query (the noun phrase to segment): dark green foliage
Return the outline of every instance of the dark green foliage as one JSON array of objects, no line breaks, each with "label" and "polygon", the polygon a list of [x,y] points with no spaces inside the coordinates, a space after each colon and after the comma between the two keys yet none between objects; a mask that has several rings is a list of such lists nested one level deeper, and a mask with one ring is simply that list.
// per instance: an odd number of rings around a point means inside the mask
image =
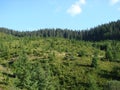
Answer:
[{"label": "dark green foliage", "polygon": [[95,68],[99,67],[98,66],[98,58],[97,57],[93,57],[92,60],[91,66]]},{"label": "dark green foliage", "polygon": [[113,81],[108,81],[106,87],[105,85],[104,90],[120,90],[120,81],[112,80]]},{"label": "dark green foliage", "polygon": [[28,62],[26,57],[25,56],[21,56],[16,62],[15,61],[13,65],[14,69],[14,72],[16,73],[14,73],[16,77],[15,82],[16,86],[22,89],[25,88],[28,90],[47,90],[49,89],[52,90],[50,89],[55,87],[53,85],[55,84],[51,84],[55,81],[52,81],[52,77],[50,71],[49,66],[46,62],[45,64],[44,62],[45,66],[43,66],[39,63],[35,63],[33,64]]},{"label": "dark green foliage", "polygon": [[113,53],[113,57],[114,57],[113,61],[118,62],[120,62],[120,52],[114,51]]},{"label": "dark green foliage", "polygon": [[92,75],[88,75],[89,81],[89,90],[99,90],[97,84],[96,80],[95,79]]},{"label": "dark green foliage", "polygon": [[79,57],[85,56],[85,52],[83,51],[79,51],[78,54]]},{"label": "dark green foliage", "polygon": [[115,66],[112,71],[113,72],[111,72],[113,77],[118,80],[120,80],[120,66]]},{"label": "dark green foliage", "polygon": [[51,61],[55,60],[55,53],[54,52],[50,54],[49,53],[48,59]]},{"label": "dark green foliage", "polygon": [[66,53],[64,59],[65,60],[75,60],[76,59],[74,55],[71,53]]},{"label": "dark green foliage", "polygon": [[109,40],[120,40],[120,20],[117,20],[119,21],[108,23],[110,24],[105,24],[98,26],[94,28],[89,29],[91,30],[78,31],[74,31],[66,29],[62,29],[56,28],[58,29],[41,29],[37,31],[32,31],[30,32],[31,31],[21,32],[15,31],[4,28],[0,28],[0,32],[3,32],[14,35],[15,36],[22,37],[26,36],[33,37],[60,37],[70,39],[82,40],[89,41],[94,41]]},{"label": "dark green foliage", "polygon": [[110,50],[108,50],[106,51],[106,55],[105,55],[107,60],[112,61],[113,60],[113,56]]},{"label": "dark green foliage", "polygon": [[36,51],[38,50],[33,50],[33,55],[36,56],[40,56],[40,52]]},{"label": "dark green foliage", "polygon": [[8,59],[9,58],[9,54],[8,47],[7,47],[1,43],[0,48],[0,57],[5,58],[3,59]]}]

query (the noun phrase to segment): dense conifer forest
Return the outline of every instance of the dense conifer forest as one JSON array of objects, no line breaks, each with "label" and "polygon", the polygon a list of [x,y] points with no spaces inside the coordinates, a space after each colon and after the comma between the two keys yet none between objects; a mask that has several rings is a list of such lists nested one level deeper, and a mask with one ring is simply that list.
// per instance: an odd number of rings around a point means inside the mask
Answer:
[{"label": "dense conifer forest", "polygon": [[109,40],[120,40],[120,20],[119,20],[115,22],[111,22],[107,24],[100,25],[96,27],[92,28],[89,30],[77,30],[75,31],[67,29],[62,29],[58,28],[54,29],[43,29],[32,31],[25,31],[21,32],[12,30],[5,28],[0,28],[0,32],[2,32],[13,35],[19,37],[23,37],[27,36],[31,37],[35,36],[33,37],[58,37],[70,39],[81,40],[90,41],[94,41]]},{"label": "dense conifer forest", "polygon": [[4,28],[0,28],[0,90],[120,90],[120,20],[112,22],[95,27],[88,30],[84,30],[76,31],[65,29],[43,29],[32,31],[27,31],[21,32]]}]

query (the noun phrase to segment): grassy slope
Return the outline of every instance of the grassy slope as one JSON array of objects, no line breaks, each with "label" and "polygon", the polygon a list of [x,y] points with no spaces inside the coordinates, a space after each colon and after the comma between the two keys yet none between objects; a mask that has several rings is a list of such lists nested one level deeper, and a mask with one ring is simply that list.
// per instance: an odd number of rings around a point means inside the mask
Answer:
[{"label": "grassy slope", "polygon": [[[86,88],[87,88],[87,84],[89,83],[89,79],[87,74],[85,73],[89,72],[94,78],[100,86],[105,85],[103,84],[112,78],[110,77],[105,77],[101,75],[103,74],[97,74],[102,71],[111,72],[113,67],[115,66],[119,66],[119,63],[114,62],[104,61],[100,60],[103,57],[105,57],[105,52],[102,50],[100,50],[92,46],[93,42],[77,41],[73,40],[69,40],[61,38],[26,38],[28,37],[22,38],[18,38],[8,35],[1,33],[0,34],[0,45],[1,45],[0,49],[1,49],[0,53],[4,53],[2,52],[6,50],[6,54],[8,55],[3,55],[3,57],[0,57],[0,64],[1,62],[0,69],[0,87],[2,88],[6,88],[10,86],[11,85],[9,82],[7,86],[5,83],[4,83],[6,79],[6,75],[2,75],[4,74],[1,72],[12,73],[10,70],[9,72],[7,71],[11,68],[6,68],[8,67],[3,65],[10,61],[15,60],[17,59],[22,49],[23,50],[24,50],[27,55],[28,59],[33,63],[40,59],[45,59],[49,58],[49,56],[54,54],[55,57],[53,61],[51,62],[50,63],[56,67],[58,71],[63,72],[60,77],[65,79],[68,80],[68,86],[64,86],[64,88],[68,89],[68,87],[73,87],[72,86],[74,82],[71,82],[70,79],[72,78],[76,78],[73,80],[78,80],[76,82],[78,82],[81,87]],[[99,60],[98,62],[99,66],[97,70],[95,70],[90,66],[92,61],[91,62],[92,58],[97,51],[99,59]],[[68,54],[74,57],[74,59],[73,60],[67,59],[69,60],[64,59],[67,54]],[[78,57],[78,52],[80,52],[80,51],[84,52],[84,55],[82,57]],[[15,78],[10,78],[9,81],[10,82]],[[106,41],[110,43],[113,41]],[[64,76],[68,76],[67,77],[66,79]],[[98,43],[102,43],[104,42],[100,42]],[[3,51],[1,50],[4,49]],[[57,76],[56,78],[58,78]]]}]

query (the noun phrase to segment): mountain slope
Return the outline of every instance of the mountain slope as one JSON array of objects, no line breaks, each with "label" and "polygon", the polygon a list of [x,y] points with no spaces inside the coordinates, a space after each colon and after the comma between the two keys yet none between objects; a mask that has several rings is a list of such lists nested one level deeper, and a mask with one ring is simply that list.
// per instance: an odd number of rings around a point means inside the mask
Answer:
[{"label": "mountain slope", "polygon": [[[4,90],[45,90],[43,89],[50,90],[90,90],[90,88],[98,88],[98,90],[103,90],[103,89],[111,80],[115,80],[120,81],[119,63],[120,65],[120,41],[112,41],[92,42],[73,40],[66,39],[62,38],[52,37],[45,38],[37,37],[26,37],[4,38],[4,36],[0,42],[0,87]],[[107,57],[106,58],[106,53],[108,49],[110,51],[107,55]],[[7,35],[8,34],[3,35],[6,37]],[[114,60],[111,60],[111,56],[112,58]],[[114,86],[114,81],[112,81],[113,83]],[[114,57],[115,54],[115,59]],[[93,61],[96,60],[98,61]]]}]

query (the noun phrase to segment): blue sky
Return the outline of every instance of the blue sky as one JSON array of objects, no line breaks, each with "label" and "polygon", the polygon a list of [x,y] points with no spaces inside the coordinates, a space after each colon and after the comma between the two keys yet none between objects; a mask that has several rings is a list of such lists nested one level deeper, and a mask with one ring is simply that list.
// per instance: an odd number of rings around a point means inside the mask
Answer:
[{"label": "blue sky", "polygon": [[96,26],[102,24],[106,23],[120,19],[120,0],[0,0],[0,27],[4,27],[16,30],[26,31],[24,30],[34,30],[46,28],[60,28],[64,29],[66,28],[75,30],[79,30],[88,29]]}]

